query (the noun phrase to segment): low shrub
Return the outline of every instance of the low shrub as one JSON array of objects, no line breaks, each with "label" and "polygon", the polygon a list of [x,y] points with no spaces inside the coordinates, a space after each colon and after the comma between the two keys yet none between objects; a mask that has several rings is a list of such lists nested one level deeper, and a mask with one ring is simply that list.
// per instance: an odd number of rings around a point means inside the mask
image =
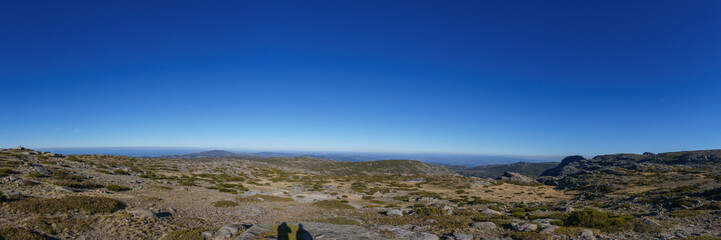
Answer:
[{"label": "low shrub", "polygon": [[238,206],[238,204],[232,201],[226,200],[219,200],[221,201],[213,202],[212,204],[213,206],[218,207],[233,207]]},{"label": "low shrub", "polygon": [[129,187],[123,186],[116,184],[110,184],[105,187],[105,188],[111,191],[127,191],[132,189]]},{"label": "low shrub", "polygon": [[0,177],[7,176],[7,175],[15,173],[12,169],[4,168],[2,169],[0,169]]},{"label": "low shrub", "polygon": [[288,202],[293,201],[293,199],[285,197],[281,197],[272,195],[251,195],[253,196],[249,196],[236,198],[237,201],[242,202],[260,202],[264,201],[281,202]]}]

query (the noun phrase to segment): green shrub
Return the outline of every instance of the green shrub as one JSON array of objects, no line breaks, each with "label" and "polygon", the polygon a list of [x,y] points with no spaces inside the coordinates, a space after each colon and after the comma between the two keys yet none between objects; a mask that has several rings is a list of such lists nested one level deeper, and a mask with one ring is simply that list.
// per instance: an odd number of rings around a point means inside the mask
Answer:
[{"label": "green shrub", "polygon": [[334,200],[324,200],[312,203],[312,205],[320,208],[333,209],[356,209],[352,206],[347,204],[340,201]]},{"label": "green shrub", "polygon": [[0,193],[0,202],[3,202],[7,201],[7,197],[1,192]]},{"label": "green shrub", "polygon": [[629,221],[633,218],[625,215],[616,215],[611,213],[598,211],[594,208],[586,208],[580,211],[573,211],[566,220],[564,225],[569,226],[595,228],[607,231],[615,231],[632,228],[633,224]]},{"label": "green shrub", "polygon": [[115,174],[122,175],[129,175],[129,173],[121,169],[116,169],[113,171]]},{"label": "green shrub", "polygon": [[212,205],[216,207],[231,207],[238,206],[238,204],[232,201],[224,200],[220,200],[222,201],[213,202]]},{"label": "green shrub", "polygon": [[428,216],[435,216],[444,215],[447,213],[443,208],[437,207],[417,207],[413,209],[416,214]]},{"label": "green shrub", "polygon": [[67,212],[75,210],[82,210],[88,213],[110,213],[124,208],[125,204],[122,202],[111,198],[101,197],[77,196],[66,196],[61,198],[34,198],[26,199],[10,202],[10,207],[22,212],[33,213],[42,213],[47,214],[54,213]]},{"label": "green shrub", "polygon": [[105,187],[105,188],[111,191],[126,191],[131,190],[131,188],[124,186],[123,186],[116,184],[110,184]]},{"label": "green shrub", "polygon": [[512,208],[510,212],[511,216],[512,216],[516,218],[521,218],[521,219],[526,217],[526,213],[524,209],[520,208],[514,208],[513,210]]}]

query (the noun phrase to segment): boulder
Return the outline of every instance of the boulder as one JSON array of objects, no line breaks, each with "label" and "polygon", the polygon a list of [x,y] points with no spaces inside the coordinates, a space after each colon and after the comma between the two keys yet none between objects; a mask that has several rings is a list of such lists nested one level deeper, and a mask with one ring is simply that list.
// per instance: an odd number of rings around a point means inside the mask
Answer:
[{"label": "boulder", "polygon": [[20,178],[16,176],[11,175],[11,176],[4,177],[1,181],[4,183],[14,182],[15,181],[20,180]]},{"label": "boulder", "polygon": [[142,208],[135,208],[137,209],[133,209],[126,211],[136,217],[146,218],[153,219],[158,219],[158,216],[152,211],[148,209]]},{"label": "boulder", "polygon": [[473,236],[468,234],[458,233],[454,233],[450,235],[445,237],[445,239],[450,240],[473,240]]},{"label": "boulder", "polygon": [[51,172],[43,167],[41,166],[31,166],[30,169],[31,172],[37,173],[42,175],[43,176],[47,176],[51,174]]},{"label": "boulder", "polygon": [[[350,225],[342,225],[313,222],[301,222],[306,230],[314,236],[314,239],[348,239],[371,240],[378,240],[389,239],[389,238],[374,231],[360,226]],[[402,230],[405,231],[410,232],[412,231]]]},{"label": "boulder", "polygon": [[479,210],[479,212],[487,214],[498,215],[503,215],[503,213],[490,209],[483,209]]},{"label": "boulder", "polygon": [[591,230],[587,229],[582,229],[580,233],[581,233],[581,239],[586,240],[596,240],[596,238]]},{"label": "boulder", "polygon": [[[259,237],[267,232],[271,231],[271,229],[265,227],[257,226],[259,225],[254,225],[249,228],[235,238],[235,240],[250,240],[259,239]],[[217,237],[213,239],[217,239]]]},{"label": "boulder", "polygon": [[471,228],[484,231],[487,231],[496,229],[498,227],[492,222],[475,222],[471,224]]},{"label": "boulder", "polygon": [[56,185],[55,190],[63,192],[67,192],[69,193],[74,192],[74,190],[68,187],[62,186],[57,186]]},{"label": "boulder", "polygon": [[203,237],[205,239],[212,239],[213,237],[214,234],[215,236],[216,231],[212,230],[209,230],[201,232],[201,237]]},{"label": "boulder", "polygon": [[540,230],[539,233],[548,234],[554,234],[556,229],[560,228],[559,227],[559,226],[552,225],[548,225]]},{"label": "boulder", "polygon": [[515,172],[513,172],[505,171],[499,178],[499,180],[515,183],[519,183],[526,184],[536,183],[536,181],[535,180],[531,178]]},{"label": "boulder", "polygon": [[403,216],[403,211],[396,209],[390,209],[392,210],[388,210],[385,214],[385,215],[390,216]]},{"label": "boulder", "polygon": [[517,223],[513,222],[515,223],[511,223],[511,227],[515,230],[520,231],[534,231],[538,229],[538,225],[531,223]]},{"label": "boulder", "polygon": [[243,227],[241,224],[237,224],[235,223],[233,224],[229,224],[222,227],[218,230],[217,235],[212,239],[216,240],[220,240],[227,239],[238,233]]}]

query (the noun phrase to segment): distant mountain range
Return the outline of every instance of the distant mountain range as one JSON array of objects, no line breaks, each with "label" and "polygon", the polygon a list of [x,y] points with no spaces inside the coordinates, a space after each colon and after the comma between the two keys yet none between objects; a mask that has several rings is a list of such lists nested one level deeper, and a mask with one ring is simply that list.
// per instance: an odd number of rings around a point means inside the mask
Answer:
[{"label": "distant mountain range", "polygon": [[517,163],[509,164],[489,165],[473,167],[459,166],[448,166],[446,167],[462,175],[487,178],[497,178],[507,171],[519,173],[526,176],[535,177],[539,176],[546,170],[556,167],[560,162],[549,162],[535,163],[519,162]]}]

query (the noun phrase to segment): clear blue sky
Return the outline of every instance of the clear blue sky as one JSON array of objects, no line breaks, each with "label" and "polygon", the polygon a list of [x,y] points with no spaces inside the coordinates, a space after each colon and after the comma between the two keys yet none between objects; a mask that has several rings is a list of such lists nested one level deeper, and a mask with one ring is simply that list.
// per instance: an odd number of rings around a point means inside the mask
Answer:
[{"label": "clear blue sky", "polygon": [[285,150],[373,151],[380,152],[437,152],[538,155],[591,154],[721,148],[721,1],[364,1],[3,1],[0,5],[0,146],[63,147],[197,147]]}]

